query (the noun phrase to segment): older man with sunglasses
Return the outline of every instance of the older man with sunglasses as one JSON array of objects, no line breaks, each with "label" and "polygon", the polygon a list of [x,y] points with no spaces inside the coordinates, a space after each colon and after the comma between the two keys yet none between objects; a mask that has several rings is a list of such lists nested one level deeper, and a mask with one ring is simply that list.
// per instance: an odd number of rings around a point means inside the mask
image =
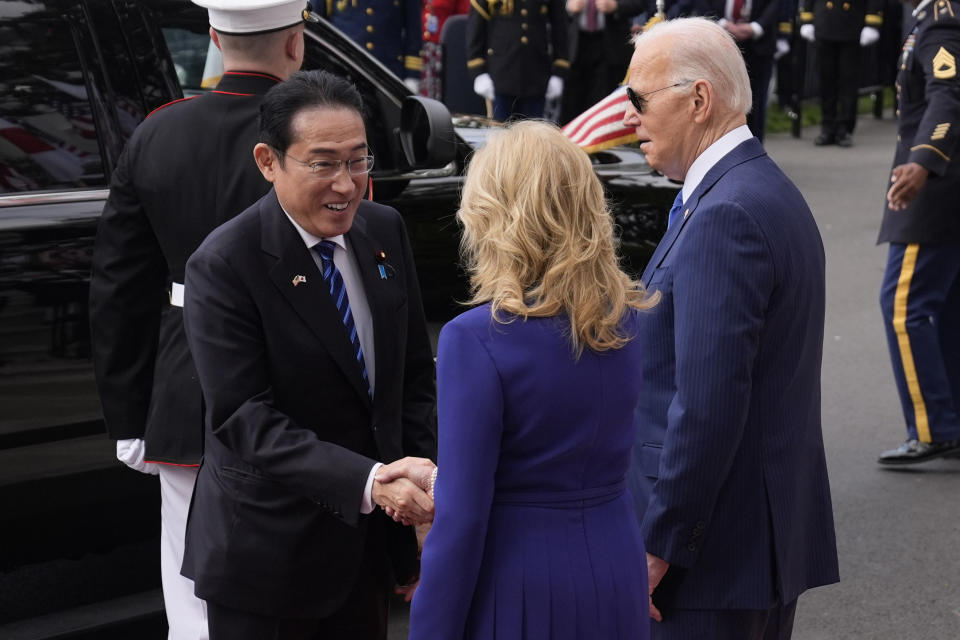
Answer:
[{"label": "older man with sunglasses", "polygon": [[644,284],[664,297],[642,325],[637,339],[645,343],[640,401],[637,410],[638,435],[629,477],[646,546],[653,639],[782,640],[790,638],[798,596],[807,589],[839,580],[834,527],[820,421],[820,371],[824,322],[824,252],[816,224],[801,194],[764,151],[745,123],[752,97],[744,61],[732,37],[718,25],[700,17],[660,23],[637,38],[628,77],[630,103],[624,123],[634,127],[651,167],[684,184],[670,213],[669,228],[643,274]]}]

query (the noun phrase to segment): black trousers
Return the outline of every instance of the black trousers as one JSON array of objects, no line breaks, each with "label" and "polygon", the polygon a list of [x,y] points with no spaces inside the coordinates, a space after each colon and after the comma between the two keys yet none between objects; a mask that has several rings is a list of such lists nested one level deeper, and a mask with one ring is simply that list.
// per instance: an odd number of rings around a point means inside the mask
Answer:
[{"label": "black trousers", "polygon": [[[386,640],[390,593],[394,582],[391,567],[384,549],[383,536],[369,534],[366,553],[355,583],[348,598],[336,613],[324,619],[291,618],[263,615],[222,606],[212,601],[207,602],[209,640]],[[318,579],[336,580],[337,576],[319,576]]]},{"label": "black trousers", "polygon": [[604,36],[601,31],[592,32],[579,31],[576,56],[572,62],[565,83],[561,103],[560,125],[566,124],[608,95],[624,80],[629,62],[629,49],[623,60],[612,64],[608,61],[605,49]]},{"label": "black trousers", "polygon": [[852,133],[856,123],[859,73],[861,52],[858,41],[848,42],[837,42],[817,40],[817,48],[819,79],[822,110],[822,131],[829,135],[838,135],[844,133]]},{"label": "black trousers", "polygon": [[767,610],[690,610],[674,609],[663,611],[664,619],[662,623],[651,620],[651,640],[789,640],[792,635],[797,600],[785,605],[777,605]]}]

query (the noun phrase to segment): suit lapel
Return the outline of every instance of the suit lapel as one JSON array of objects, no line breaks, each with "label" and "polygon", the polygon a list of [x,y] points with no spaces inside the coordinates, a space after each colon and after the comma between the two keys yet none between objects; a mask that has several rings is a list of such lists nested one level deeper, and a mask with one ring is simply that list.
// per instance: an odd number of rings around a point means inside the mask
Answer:
[{"label": "suit lapel", "polygon": [[262,250],[276,260],[268,273],[274,284],[334,360],[360,396],[369,400],[367,386],[354,356],[354,351],[322,275],[302,239],[281,209],[273,191],[261,210]]},{"label": "suit lapel", "polygon": [[642,282],[647,283],[654,272],[661,264],[673,246],[687,222],[695,213],[700,204],[701,200],[728,171],[737,165],[765,154],[763,147],[756,138],[751,138],[740,144],[724,156],[709,170],[700,183],[684,204],[684,211],[682,217],[670,228],[661,240],[643,273]]},{"label": "suit lapel", "polygon": [[382,294],[385,285],[378,269],[377,254],[385,248],[377,244],[376,240],[367,233],[366,220],[360,216],[358,212],[351,229],[345,236],[350,245],[359,269],[372,321],[374,346],[374,356],[376,360],[376,372],[392,372],[397,371],[395,348],[395,332],[390,321],[394,313],[394,309],[390,307],[389,301]]}]

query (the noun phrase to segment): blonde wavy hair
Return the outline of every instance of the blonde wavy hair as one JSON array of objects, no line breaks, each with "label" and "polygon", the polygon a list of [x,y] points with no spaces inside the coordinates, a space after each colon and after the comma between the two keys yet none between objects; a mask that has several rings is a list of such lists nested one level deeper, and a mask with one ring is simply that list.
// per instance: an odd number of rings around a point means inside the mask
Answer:
[{"label": "blonde wavy hair", "polygon": [[528,120],[517,122],[491,135],[471,160],[457,217],[463,228],[461,254],[471,282],[471,305],[490,302],[494,319],[503,323],[509,322],[501,312],[523,318],[567,314],[573,351],[578,358],[585,347],[598,352],[622,347],[631,338],[622,332],[619,324],[628,308],[647,309],[658,303],[659,292],[649,297],[642,286],[621,270],[616,253],[613,224],[600,181],[595,174],[588,155],[570,141],[553,124]]}]

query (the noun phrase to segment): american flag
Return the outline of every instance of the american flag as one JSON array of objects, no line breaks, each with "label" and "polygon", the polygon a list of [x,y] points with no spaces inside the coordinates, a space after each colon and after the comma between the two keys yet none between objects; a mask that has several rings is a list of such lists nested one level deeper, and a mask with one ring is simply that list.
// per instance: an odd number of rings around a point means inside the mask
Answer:
[{"label": "american flag", "polygon": [[576,144],[589,153],[601,151],[618,145],[636,141],[637,137],[633,127],[624,126],[622,122],[629,102],[625,84],[616,88],[613,92],[563,127],[562,132]]}]

